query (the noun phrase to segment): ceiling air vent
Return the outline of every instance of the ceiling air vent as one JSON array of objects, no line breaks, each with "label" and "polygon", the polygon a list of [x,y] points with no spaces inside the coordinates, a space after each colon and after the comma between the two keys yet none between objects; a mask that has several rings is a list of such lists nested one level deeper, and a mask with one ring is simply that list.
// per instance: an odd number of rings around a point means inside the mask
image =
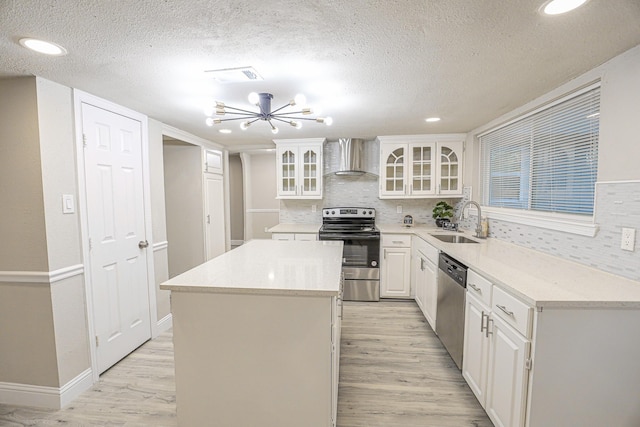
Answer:
[{"label": "ceiling air vent", "polygon": [[220,83],[232,83],[256,81],[263,79],[253,67],[247,66],[248,67],[229,68],[225,69],[211,70],[204,71],[215,80]]}]

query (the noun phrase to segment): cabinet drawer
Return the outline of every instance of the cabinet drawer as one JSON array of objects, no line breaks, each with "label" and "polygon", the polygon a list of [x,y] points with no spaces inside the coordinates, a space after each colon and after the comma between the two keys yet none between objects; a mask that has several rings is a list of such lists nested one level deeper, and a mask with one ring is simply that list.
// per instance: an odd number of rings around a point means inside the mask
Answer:
[{"label": "cabinet drawer", "polygon": [[533,308],[499,288],[494,286],[492,300],[492,314],[501,318],[527,338],[531,338],[531,329],[533,313]]},{"label": "cabinet drawer", "polygon": [[407,234],[408,235],[403,235],[383,234],[381,237],[381,247],[411,247],[411,235]]},{"label": "cabinet drawer", "polygon": [[272,233],[272,240],[287,240],[285,241],[294,240],[295,238],[295,234],[293,233]]},{"label": "cabinet drawer", "polygon": [[472,270],[468,270],[467,277],[467,292],[474,295],[477,298],[481,300],[481,302],[490,307],[491,305],[492,290],[493,286],[491,282],[485,278],[476,273]]}]

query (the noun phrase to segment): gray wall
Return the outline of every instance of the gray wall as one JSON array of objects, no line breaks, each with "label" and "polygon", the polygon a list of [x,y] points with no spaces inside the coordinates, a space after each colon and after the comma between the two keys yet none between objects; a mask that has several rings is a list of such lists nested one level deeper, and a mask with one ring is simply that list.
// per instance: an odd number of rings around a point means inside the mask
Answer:
[{"label": "gray wall", "polygon": [[203,218],[203,188],[201,147],[176,140],[165,140],[163,152],[164,164],[164,181],[166,222],[168,243],[169,277],[173,277],[198,265],[205,261]]},{"label": "gray wall", "polygon": [[243,188],[243,178],[242,163],[239,155],[229,155],[229,176],[230,198],[230,237],[232,241],[239,241],[244,240],[244,211]]},{"label": "gray wall", "polygon": [[[64,385],[90,367],[85,306],[84,276],[80,274],[53,282],[48,281],[49,272],[76,266],[82,263],[79,220],[77,214],[62,214],[62,194],[71,194],[77,199],[78,193],[76,176],[72,89],[38,78],[19,78],[0,80],[0,154],[0,195],[3,201],[0,208],[0,272],[15,271],[22,281],[14,282],[3,279],[0,284],[0,382],[19,383],[55,387]],[[37,273],[33,282],[24,281],[29,272]]]}]

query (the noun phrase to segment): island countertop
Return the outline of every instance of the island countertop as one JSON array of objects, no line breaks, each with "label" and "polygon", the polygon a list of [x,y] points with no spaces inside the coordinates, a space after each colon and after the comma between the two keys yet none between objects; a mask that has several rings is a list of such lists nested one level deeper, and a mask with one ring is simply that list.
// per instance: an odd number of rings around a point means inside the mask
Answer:
[{"label": "island countertop", "polygon": [[227,293],[322,296],[338,295],[340,290],[340,279],[342,264],[342,241],[280,241],[256,239],[200,265],[161,284],[159,289],[186,292]]}]

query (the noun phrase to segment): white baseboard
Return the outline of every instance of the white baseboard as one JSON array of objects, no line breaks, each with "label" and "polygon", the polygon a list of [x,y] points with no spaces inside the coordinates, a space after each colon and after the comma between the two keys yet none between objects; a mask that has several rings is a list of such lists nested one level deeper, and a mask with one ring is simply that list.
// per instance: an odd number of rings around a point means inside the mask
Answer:
[{"label": "white baseboard", "polygon": [[92,372],[91,369],[87,369],[69,382],[61,387],[38,386],[32,385],[13,383],[6,383],[0,382],[0,403],[5,404],[19,406],[27,406],[51,409],[60,409],[71,402],[79,395],[90,388],[93,384]]},{"label": "white baseboard", "polygon": [[244,240],[231,240],[231,246],[239,246],[243,244],[244,244]]},{"label": "white baseboard", "polygon": [[172,314],[170,313],[158,321],[156,330],[158,334],[162,333],[172,328]]}]

